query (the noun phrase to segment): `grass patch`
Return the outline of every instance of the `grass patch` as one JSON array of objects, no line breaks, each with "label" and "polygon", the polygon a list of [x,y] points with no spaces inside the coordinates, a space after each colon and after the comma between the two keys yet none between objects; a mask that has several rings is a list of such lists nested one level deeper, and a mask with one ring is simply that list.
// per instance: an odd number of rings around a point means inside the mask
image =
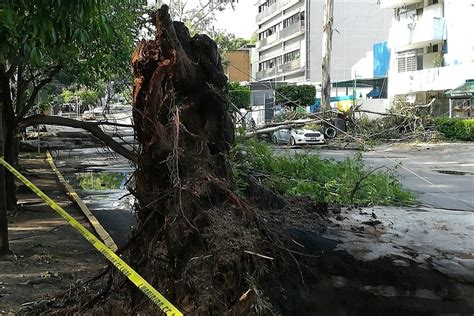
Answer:
[{"label": "grass patch", "polygon": [[365,170],[363,161],[360,153],[353,158],[348,158],[340,162],[321,158],[317,155],[299,154],[292,156],[276,155],[268,144],[254,140],[239,142],[233,149],[232,158],[234,165],[234,178],[240,190],[245,188],[244,175],[249,172],[258,174],[265,185],[285,196],[309,197],[317,201],[347,205],[354,204],[366,206],[371,205],[413,205],[417,200],[413,194],[403,189],[396,176],[396,169],[372,170]]}]

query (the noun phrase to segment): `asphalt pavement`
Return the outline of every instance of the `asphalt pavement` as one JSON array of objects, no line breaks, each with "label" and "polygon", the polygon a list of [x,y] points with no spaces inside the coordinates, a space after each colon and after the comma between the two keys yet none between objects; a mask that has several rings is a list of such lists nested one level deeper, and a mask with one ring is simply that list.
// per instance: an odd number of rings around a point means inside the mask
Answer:
[{"label": "asphalt pavement", "polygon": [[[385,166],[391,168],[397,166],[398,176],[404,187],[418,195],[422,203],[429,207],[442,209],[459,210],[474,212],[474,143],[422,143],[418,144],[402,144],[378,146],[373,151],[366,151],[362,153],[366,168],[370,169]],[[315,146],[304,148],[293,149],[277,148],[277,152],[290,155],[303,152],[311,154],[317,154],[325,158],[340,160],[356,155],[356,150],[330,150]]]}]

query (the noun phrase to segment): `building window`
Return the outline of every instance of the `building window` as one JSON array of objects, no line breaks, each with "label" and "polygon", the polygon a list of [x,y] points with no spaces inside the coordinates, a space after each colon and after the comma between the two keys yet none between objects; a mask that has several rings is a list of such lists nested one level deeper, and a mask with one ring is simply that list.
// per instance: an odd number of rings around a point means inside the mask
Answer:
[{"label": "building window", "polygon": [[424,49],[418,49],[416,50],[411,50],[400,52],[397,53],[397,57],[398,71],[399,73],[404,72],[414,71],[423,69],[423,55],[422,50]]},{"label": "building window", "polygon": [[260,33],[259,34],[259,40],[262,40],[278,32],[280,28],[280,23],[277,24],[271,27]]},{"label": "building window", "polygon": [[269,7],[278,1],[276,0],[269,0],[267,1],[261,5],[260,5],[258,9],[260,13],[264,11]]},{"label": "building window", "polygon": [[423,8],[419,8],[417,9],[416,10],[416,14],[417,20],[421,20],[423,15]]},{"label": "building window", "polygon": [[289,27],[289,26],[299,22],[300,20],[304,21],[304,12],[299,13],[295,14],[284,20],[283,21],[283,28],[285,28]]},{"label": "building window", "polygon": [[286,63],[292,62],[300,57],[300,50],[297,50],[284,54],[283,58],[283,62]]},{"label": "building window", "polygon": [[259,63],[259,71],[261,71],[273,68],[281,64],[282,58],[280,55],[279,57],[273,58],[269,60]]}]

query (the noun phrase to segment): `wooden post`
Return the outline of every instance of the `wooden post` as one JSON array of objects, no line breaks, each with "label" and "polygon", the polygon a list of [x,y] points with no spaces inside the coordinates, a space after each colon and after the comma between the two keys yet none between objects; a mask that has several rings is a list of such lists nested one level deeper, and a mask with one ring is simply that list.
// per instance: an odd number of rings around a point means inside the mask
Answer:
[{"label": "wooden post", "polygon": [[333,23],[334,0],[325,0],[324,7],[323,35],[322,38],[322,77],[321,100],[321,110],[326,111],[330,109],[331,82],[330,75],[330,68],[332,45]]}]

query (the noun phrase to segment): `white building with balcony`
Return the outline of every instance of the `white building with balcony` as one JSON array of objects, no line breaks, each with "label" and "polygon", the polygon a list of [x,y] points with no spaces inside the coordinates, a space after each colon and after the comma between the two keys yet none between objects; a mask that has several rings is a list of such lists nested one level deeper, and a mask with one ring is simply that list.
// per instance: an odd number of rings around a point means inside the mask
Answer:
[{"label": "white building with balcony", "polygon": [[[316,84],[321,81],[323,7],[323,0],[259,0],[256,5],[258,13],[256,19],[258,26],[258,41],[256,47],[257,52],[256,63],[253,67],[257,71],[255,75],[257,81],[264,80],[291,82],[304,82]],[[383,41],[387,38],[390,25],[391,10],[380,8],[376,0],[335,0],[334,15],[334,26],[331,75],[333,81],[351,80],[351,67],[371,49],[374,43]]]},{"label": "white building with balcony", "polygon": [[472,25],[472,20],[474,16],[474,0],[380,0],[381,8],[389,8],[393,10],[393,17],[388,39],[388,45],[391,51],[388,86],[389,99],[405,101],[418,104],[428,103],[434,97],[444,104],[444,111],[447,107],[447,100],[444,93],[461,85],[468,79],[474,79],[474,33]]}]

